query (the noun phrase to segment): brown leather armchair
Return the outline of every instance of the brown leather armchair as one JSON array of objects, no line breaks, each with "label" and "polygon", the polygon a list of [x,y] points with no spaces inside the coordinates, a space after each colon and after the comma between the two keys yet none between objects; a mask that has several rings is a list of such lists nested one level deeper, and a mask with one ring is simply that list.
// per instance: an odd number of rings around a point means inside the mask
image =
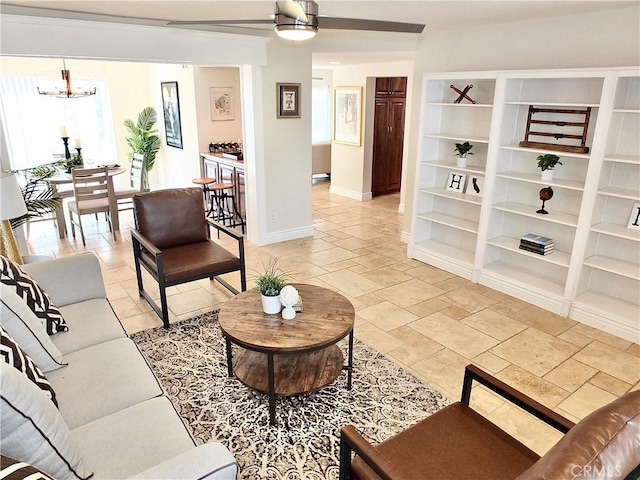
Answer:
[{"label": "brown leather armchair", "polygon": [[[549,480],[599,478],[624,478],[631,473],[635,474],[640,462],[640,391],[630,392],[613,402],[597,410],[575,425],[568,420],[473,365],[466,366],[461,400],[446,407],[376,446],[372,445],[351,426],[344,426],[341,431],[340,454],[340,480],[369,480],[486,479]],[[473,380],[478,382],[561,432],[565,433],[564,437],[541,458],[534,452],[471,408],[469,404]],[[352,460],[352,451],[357,454]]]},{"label": "brown leather armchair", "polygon": [[[140,296],[146,299],[163,321],[165,329],[169,327],[169,320],[166,293],[167,287],[197,280],[208,277],[219,282],[232,293],[237,294],[238,290],[219,276],[226,273],[238,271],[240,275],[241,290],[246,291],[246,274],[244,252],[244,236],[205,217],[204,203],[201,190],[197,188],[176,188],[136,194],[133,196],[135,229],[131,231],[135,266]],[[236,240],[239,254],[233,254],[210,239],[210,226]],[[160,294],[160,307],[151,297],[148,292],[144,290],[141,267],[145,268],[158,282]]]}]

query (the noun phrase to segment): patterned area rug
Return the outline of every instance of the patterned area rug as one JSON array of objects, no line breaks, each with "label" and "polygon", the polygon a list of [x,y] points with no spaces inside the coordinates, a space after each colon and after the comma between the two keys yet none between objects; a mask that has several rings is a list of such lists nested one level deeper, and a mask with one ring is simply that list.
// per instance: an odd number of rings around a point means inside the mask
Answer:
[{"label": "patterned area rug", "polygon": [[[170,329],[159,328],[134,334],[133,338],[147,359],[178,411],[198,442],[203,443],[213,438],[222,441],[234,455],[239,465],[239,479],[310,480],[338,479],[339,462],[339,429],[346,424],[352,424],[369,440],[377,443],[433,413],[449,403],[447,399],[362,342],[355,340],[353,386],[352,391],[346,390],[346,371],[325,388],[315,393],[276,399],[277,426],[269,426],[268,396],[249,389],[236,379],[227,377],[225,346],[217,321],[217,311],[174,324]],[[340,345],[346,355],[346,339]]]}]

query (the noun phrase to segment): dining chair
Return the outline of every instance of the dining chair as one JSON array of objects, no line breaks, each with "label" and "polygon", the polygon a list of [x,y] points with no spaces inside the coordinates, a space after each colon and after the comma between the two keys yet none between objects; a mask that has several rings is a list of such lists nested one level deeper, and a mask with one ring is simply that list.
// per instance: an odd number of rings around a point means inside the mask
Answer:
[{"label": "dining chair", "polygon": [[108,166],[94,168],[74,168],[71,173],[74,196],[73,200],[67,203],[72,232],[72,235],[75,239],[75,227],[78,226],[81,234],[83,245],[86,246],[86,240],[81,219],[81,215],[90,214],[105,213],[109,224],[110,231],[112,232],[114,241],[116,240],[116,232],[112,225],[109,199],[114,195],[112,183],[108,180]]},{"label": "dining chair", "polygon": [[133,195],[134,195],[143,191],[144,159],[144,155],[139,153],[133,153],[131,161],[131,166],[129,174],[129,185],[120,185],[114,186],[114,194],[117,201],[119,211],[129,210],[133,210]]}]

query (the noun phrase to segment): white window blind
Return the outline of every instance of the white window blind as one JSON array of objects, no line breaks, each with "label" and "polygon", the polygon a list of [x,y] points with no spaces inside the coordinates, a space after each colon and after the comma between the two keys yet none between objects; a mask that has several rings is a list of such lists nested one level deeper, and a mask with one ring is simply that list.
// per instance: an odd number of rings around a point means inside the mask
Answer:
[{"label": "white window blind", "polygon": [[38,93],[37,87],[50,85],[52,78],[2,76],[0,80],[0,107],[3,118],[4,132],[10,159],[11,168],[15,170],[33,167],[54,161],[54,154],[64,154],[64,148],[60,133],[60,126],[65,124],[69,138],[69,148],[72,156],[75,152],[75,138],[81,138],[82,155],[88,165],[118,163],[117,152],[108,83],[104,80],[86,78],[81,80],[97,86],[97,95],[72,99],[45,96]]},{"label": "white window blind", "polygon": [[312,91],[312,143],[327,142],[331,140],[331,103],[330,90],[329,86],[313,86]]}]

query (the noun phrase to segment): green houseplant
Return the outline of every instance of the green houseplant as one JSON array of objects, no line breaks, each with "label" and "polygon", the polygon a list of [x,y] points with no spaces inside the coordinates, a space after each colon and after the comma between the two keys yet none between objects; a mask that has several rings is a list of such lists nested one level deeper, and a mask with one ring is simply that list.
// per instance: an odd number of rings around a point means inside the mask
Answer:
[{"label": "green houseplant", "polygon": [[537,157],[537,166],[541,169],[542,173],[542,180],[552,180],[555,167],[558,164],[562,165],[562,162],[559,161],[560,157],[554,154],[542,154]]},{"label": "green houseplant", "polygon": [[32,219],[38,218],[55,212],[56,209],[62,205],[62,198],[56,194],[54,188],[45,179],[57,173],[56,165],[63,165],[58,163],[52,163],[26,169],[15,171],[24,177],[25,181],[22,191],[27,209],[27,213],[20,217],[10,220],[11,227],[15,229],[28,222]]},{"label": "green houseplant", "polygon": [[130,149],[130,156],[134,153],[139,153],[144,155],[143,175],[142,178],[143,190],[149,191],[148,173],[153,169],[157,153],[160,149],[161,144],[161,140],[158,134],[158,130],[153,127],[157,121],[157,113],[153,107],[149,106],[143,109],[139,114],[136,123],[129,119],[124,120],[124,125],[127,129],[130,135],[125,139]]},{"label": "green houseplant", "polygon": [[466,167],[466,159],[467,155],[475,155],[470,151],[474,146],[467,141],[463,143],[455,143],[455,147],[454,151],[458,157],[457,164],[458,167]]},{"label": "green houseplant", "polygon": [[268,314],[280,313],[281,305],[279,295],[281,290],[286,284],[288,276],[278,265],[278,258],[276,257],[271,259],[267,264],[263,264],[263,271],[255,277],[256,286],[260,292],[263,306],[263,311]]}]

